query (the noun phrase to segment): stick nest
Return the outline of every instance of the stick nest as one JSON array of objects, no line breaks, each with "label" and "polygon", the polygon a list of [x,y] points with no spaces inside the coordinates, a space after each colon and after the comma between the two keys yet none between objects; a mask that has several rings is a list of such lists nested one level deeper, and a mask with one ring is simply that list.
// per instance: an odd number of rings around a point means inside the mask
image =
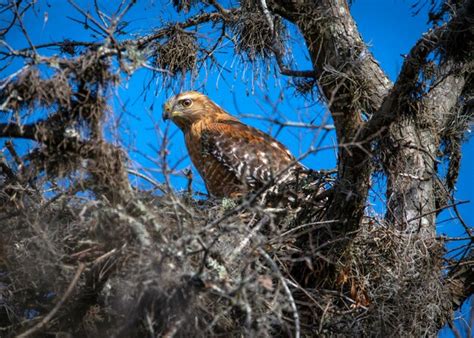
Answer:
[{"label": "stick nest", "polygon": [[[234,212],[235,204],[228,201],[197,201],[185,196],[170,195],[154,196],[141,192],[127,205],[116,205],[67,195],[49,202],[24,194],[13,212],[11,207],[0,210],[6,235],[2,240],[2,284],[4,292],[2,321],[6,333],[20,332],[26,323],[35,323],[50,311],[69,287],[80,263],[86,264],[86,268],[58,313],[56,318],[66,318],[47,323],[48,331],[85,336],[138,336],[151,335],[204,336],[228,334],[257,336],[294,335],[297,331],[304,335],[359,334],[404,332],[431,335],[437,330],[429,319],[446,312],[447,303],[440,272],[442,252],[440,244],[394,232],[382,226],[369,225],[356,235],[351,245],[337,255],[330,256],[327,247],[337,248],[337,241],[310,250],[300,245],[303,238],[305,243],[309,233],[328,238],[330,223],[320,222],[312,215],[312,223],[294,224],[302,209],[253,207]],[[332,268],[320,269],[326,261],[335,259]],[[325,283],[310,282],[316,273]],[[324,213],[325,207],[323,202],[319,209]]]},{"label": "stick nest", "polygon": [[182,73],[183,74],[192,71],[195,67],[199,48],[196,39],[193,35],[174,28],[172,33],[163,44],[157,46],[155,52],[155,57],[154,62],[157,67],[168,70],[174,74]]},{"label": "stick nest", "polygon": [[[241,14],[236,22],[232,24],[232,30],[236,37],[236,52],[246,57],[251,61],[256,61],[260,59],[269,59],[273,54],[273,49],[275,45],[275,41],[280,40],[285,36],[285,27],[281,19],[277,17],[267,17],[263,11],[259,2],[251,0],[241,1]],[[273,31],[270,25],[269,20],[273,22]]]}]

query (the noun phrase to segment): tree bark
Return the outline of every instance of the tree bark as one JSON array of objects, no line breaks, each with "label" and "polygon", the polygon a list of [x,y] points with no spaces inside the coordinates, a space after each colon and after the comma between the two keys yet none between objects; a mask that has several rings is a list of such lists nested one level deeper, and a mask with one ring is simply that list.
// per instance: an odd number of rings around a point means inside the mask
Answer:
[{"label": "tree bark", "polygon": [[464,5],[450,22],[425,34],[414,47],[405,61],[394,88],[364,43],[350,14],[347,2],[343,0],[324,0],[316,2],[301,0],[288,1],[271,1],[272,10],[298,26],[306,42],[320,91],[328,104],[334,121],[339,146],[338,165],[338,181],[334,189],[334,198],[328,211],[328,217],[340,221],[346,231],[355,230],[359,225],[363,215],[372,172],[371,163],[371,141],[381,139],[387,177],[387,220],[397,228],[432,236],[435,232],[436,205],[434,189],[436,178],[436,159],[440,141],[439,129],[444,127],[443,123],[454,108],[464,86],[464,76],[459,70],[464,65],[456,65],[458,69],[451,68],[440,71],[441,75],[436,79],[439,83],[426,94],[413,100],[408,99],[419,94],[420,82],[419,77],[428,61],[429,53],[447,44],[450,39],[461,38],[472,20],[473,1],[465,1]]},{"label": "tree bark", "polygon": [[392,125],[386,138],[383,142],[387,148],[385,160],[387,179],[387,221],[405,232],[416,233],[424,237],[434,237],[436,233],[436,197],[437,163],[438,151],[440,144],[440,131],[445,128],[446,120],[453,111],[462,92],[465,82],[463,76],[455,75],[447,75],[437,86],[432,89],[422,101],[417,116],[404,116]]},{"label": "tree bark", "polygon": [[381,107],[384,98],[391,87],[391,83],[367,48],[358,31],[346,1],[336,0],[325,0],[321,1],[294,1],[290,3],[282,1],[272,2],[272,10],[297,25],[305,39],[321,94],[325,99],[334,121],[339,146],[338,163],[338,181],[334,189],[334,198],[328,211],[328,218],[338,220],[338,224],[346,231],[354,230],[359,226],[364,213],[372,171],[370,142],[371,136],[361,141],[358,137],[364,125],[363,118],[369,117]]}]

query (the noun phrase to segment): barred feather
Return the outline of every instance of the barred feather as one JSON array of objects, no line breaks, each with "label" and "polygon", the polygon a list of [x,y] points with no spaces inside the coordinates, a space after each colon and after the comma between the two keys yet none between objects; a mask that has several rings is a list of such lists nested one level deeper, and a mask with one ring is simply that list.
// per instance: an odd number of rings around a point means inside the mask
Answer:
[{"label": "barred feather", "polygon": [[169,101],[168,105],[175,107],[176,103],[185,98],[194,100],[188,109],[182,109],[179,114],[180,120],[175,122],[184,132],[187,147],[192,161],[203,178],[210,194],[220,197],[231,196],[258,189],[270,181],[280,182],[289,177],[294,170],[303,168],[283,145],[267,134],[244,124],[226,112],[204,95],[196,92],[186,92]]}]

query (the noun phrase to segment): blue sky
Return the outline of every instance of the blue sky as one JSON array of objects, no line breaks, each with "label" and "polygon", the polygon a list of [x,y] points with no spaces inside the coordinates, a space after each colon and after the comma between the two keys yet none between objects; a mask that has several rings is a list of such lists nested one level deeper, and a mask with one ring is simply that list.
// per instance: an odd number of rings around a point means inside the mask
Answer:
[{"label": "blue sky", "polygon": [[[169,96],[182,89],[197,89],[206,93],[221,106],[234,115],[247,114],[269,116],[279,113],[279,119],[284,120],[319,123],[328,116],[324,107],[311,103],[296,94],[283,78],[265,77],[248,66],[244,66],[240,59],[233,54],[233,50],[230,46],[219,51],[217,57],[229,70],[221,73],[214,69],[200,75],[194,82],[186,81],[182,88],[175,86],[175,92],[161,89],[162,82],[151,79],[149,71],[139,70],[117,88],[111,101],[114,114],[123,114],[117,129],[111,126],[110,133],[119,137],[121,145],[130,150],[133,167],[146,172],[160,182],[164,179],[156,170],[157,150],[160,146],[163,132],[168,128],[170,133],[169,158],[171,164],[178,162],[178,172],[191,166],[188,159],[181,160],[186,154],[182,136],[175,126],[164,124],[161,120],[161,106]],[[412,5],[415,1],[392,0],[355,0],[351,10],[363,37],[378,60],[391,79],[395,80],[403,61],[402,55],[408,53],[412,46],[427,29],[427,6],[421,9],[421,13],[414,17]],[[25,22],[35,44],[61,40],[65,38],[83,40],[95,40],[85,32],[81,25],[71,21],[68,17],[80,19],[81,15],[63,0],[41,1]],[[321,145],[326,148],[303,159],[304,164],[315,169],[329,169],[334,167],[336,162],[335,137],[333,132],[314,135],[314,131],[292,128],[286,128],[281,131],[265,122],[253,119],[245,119],[245,121],[274,135],[296,155],[301,155],[311,146]],[[145,33],[170,20],[182,20],[184,16],[175,14],[167,1],[142,1],[131,10],[125,18],[130,21],[128,29],[136,33]],[[474,144],[469,140],[463,145],[463,156],[460,175],[455,196],[460,200],[471,200],[474,185],[470,172],[474,166]],[[309,69],[310,65],[302,40],[294,29],[290,27],[291,44],[293,48],[294,66],[300,69]],[[455,236],[463,234],[459,222],[445,222],[439,225],[439,232]],[[471,203],[458,206],[467,224],[474,225],[474,209]],[[10,35],[9,43],[16,48],[25,47],[28,43],[17,29],[14,38]],[[172,181],[178,189],[185,187],[185,180],[175,176]],[[194,189],[204,192],[204,186],[196,174]],[[93,1],[75,1],[85,8],[93,9]],[[203,39],[211,39],[217,33],[209,27]],[[98,1],[110,10],[115,2],[111,1]],[[381,202],[374,196],[374,210],[380,211]],[[450,212],[446,210],[438,220],[451,218]],[[19,64],[15,64],[0,75],[4,76]],[[41,50],[46,54],[54,54],[55,50]],[[442,332],[442,337],[450,337],[448,330]],[[143,89],[150,80],[152,81],[150,89]],[[136,180],[137,185],[144,183]]]}]

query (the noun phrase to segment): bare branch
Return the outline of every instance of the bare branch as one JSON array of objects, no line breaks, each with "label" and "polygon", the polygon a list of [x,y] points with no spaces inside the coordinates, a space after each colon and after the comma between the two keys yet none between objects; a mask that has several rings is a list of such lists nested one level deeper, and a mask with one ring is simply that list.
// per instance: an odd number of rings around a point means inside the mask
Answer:
[{"label": "bare branch", "polygon": [[259,252],[265,259],[269,263],[271,268],[276,274],[282,284],[286,294],[290,303],[291,308],[295,325],[295,338],[299,338],[301,333],[301,327],[299,315],[297,307],[292,293],[288,286],[288,285],[280,270],[277,265],[267,253],[263,249],[259,248]]},{"label": "bare branch", "polygon": [[20,25],[20,27],[28,43],[33,51],[34,54],[37,54],[36,51],[35,47],[31,39],[30,38],[29,34],[24,25],[22,17],[22,14],[19,13],[18,8],[18,2],[17,4],[14,0],[12,3],[12,8],[18,21]]},{"label": "bare branch", "polygon": [[334,130],[334,125],[331,124],[317,125],[309,123],[300,122],[292,121],[282,121],[278,119],[259,115],[249,114],[240,114],[239,117],[244,118],[249,118],[264,121],[283,127],[288,127],[308,129],[320,129],[328,131]]}]

